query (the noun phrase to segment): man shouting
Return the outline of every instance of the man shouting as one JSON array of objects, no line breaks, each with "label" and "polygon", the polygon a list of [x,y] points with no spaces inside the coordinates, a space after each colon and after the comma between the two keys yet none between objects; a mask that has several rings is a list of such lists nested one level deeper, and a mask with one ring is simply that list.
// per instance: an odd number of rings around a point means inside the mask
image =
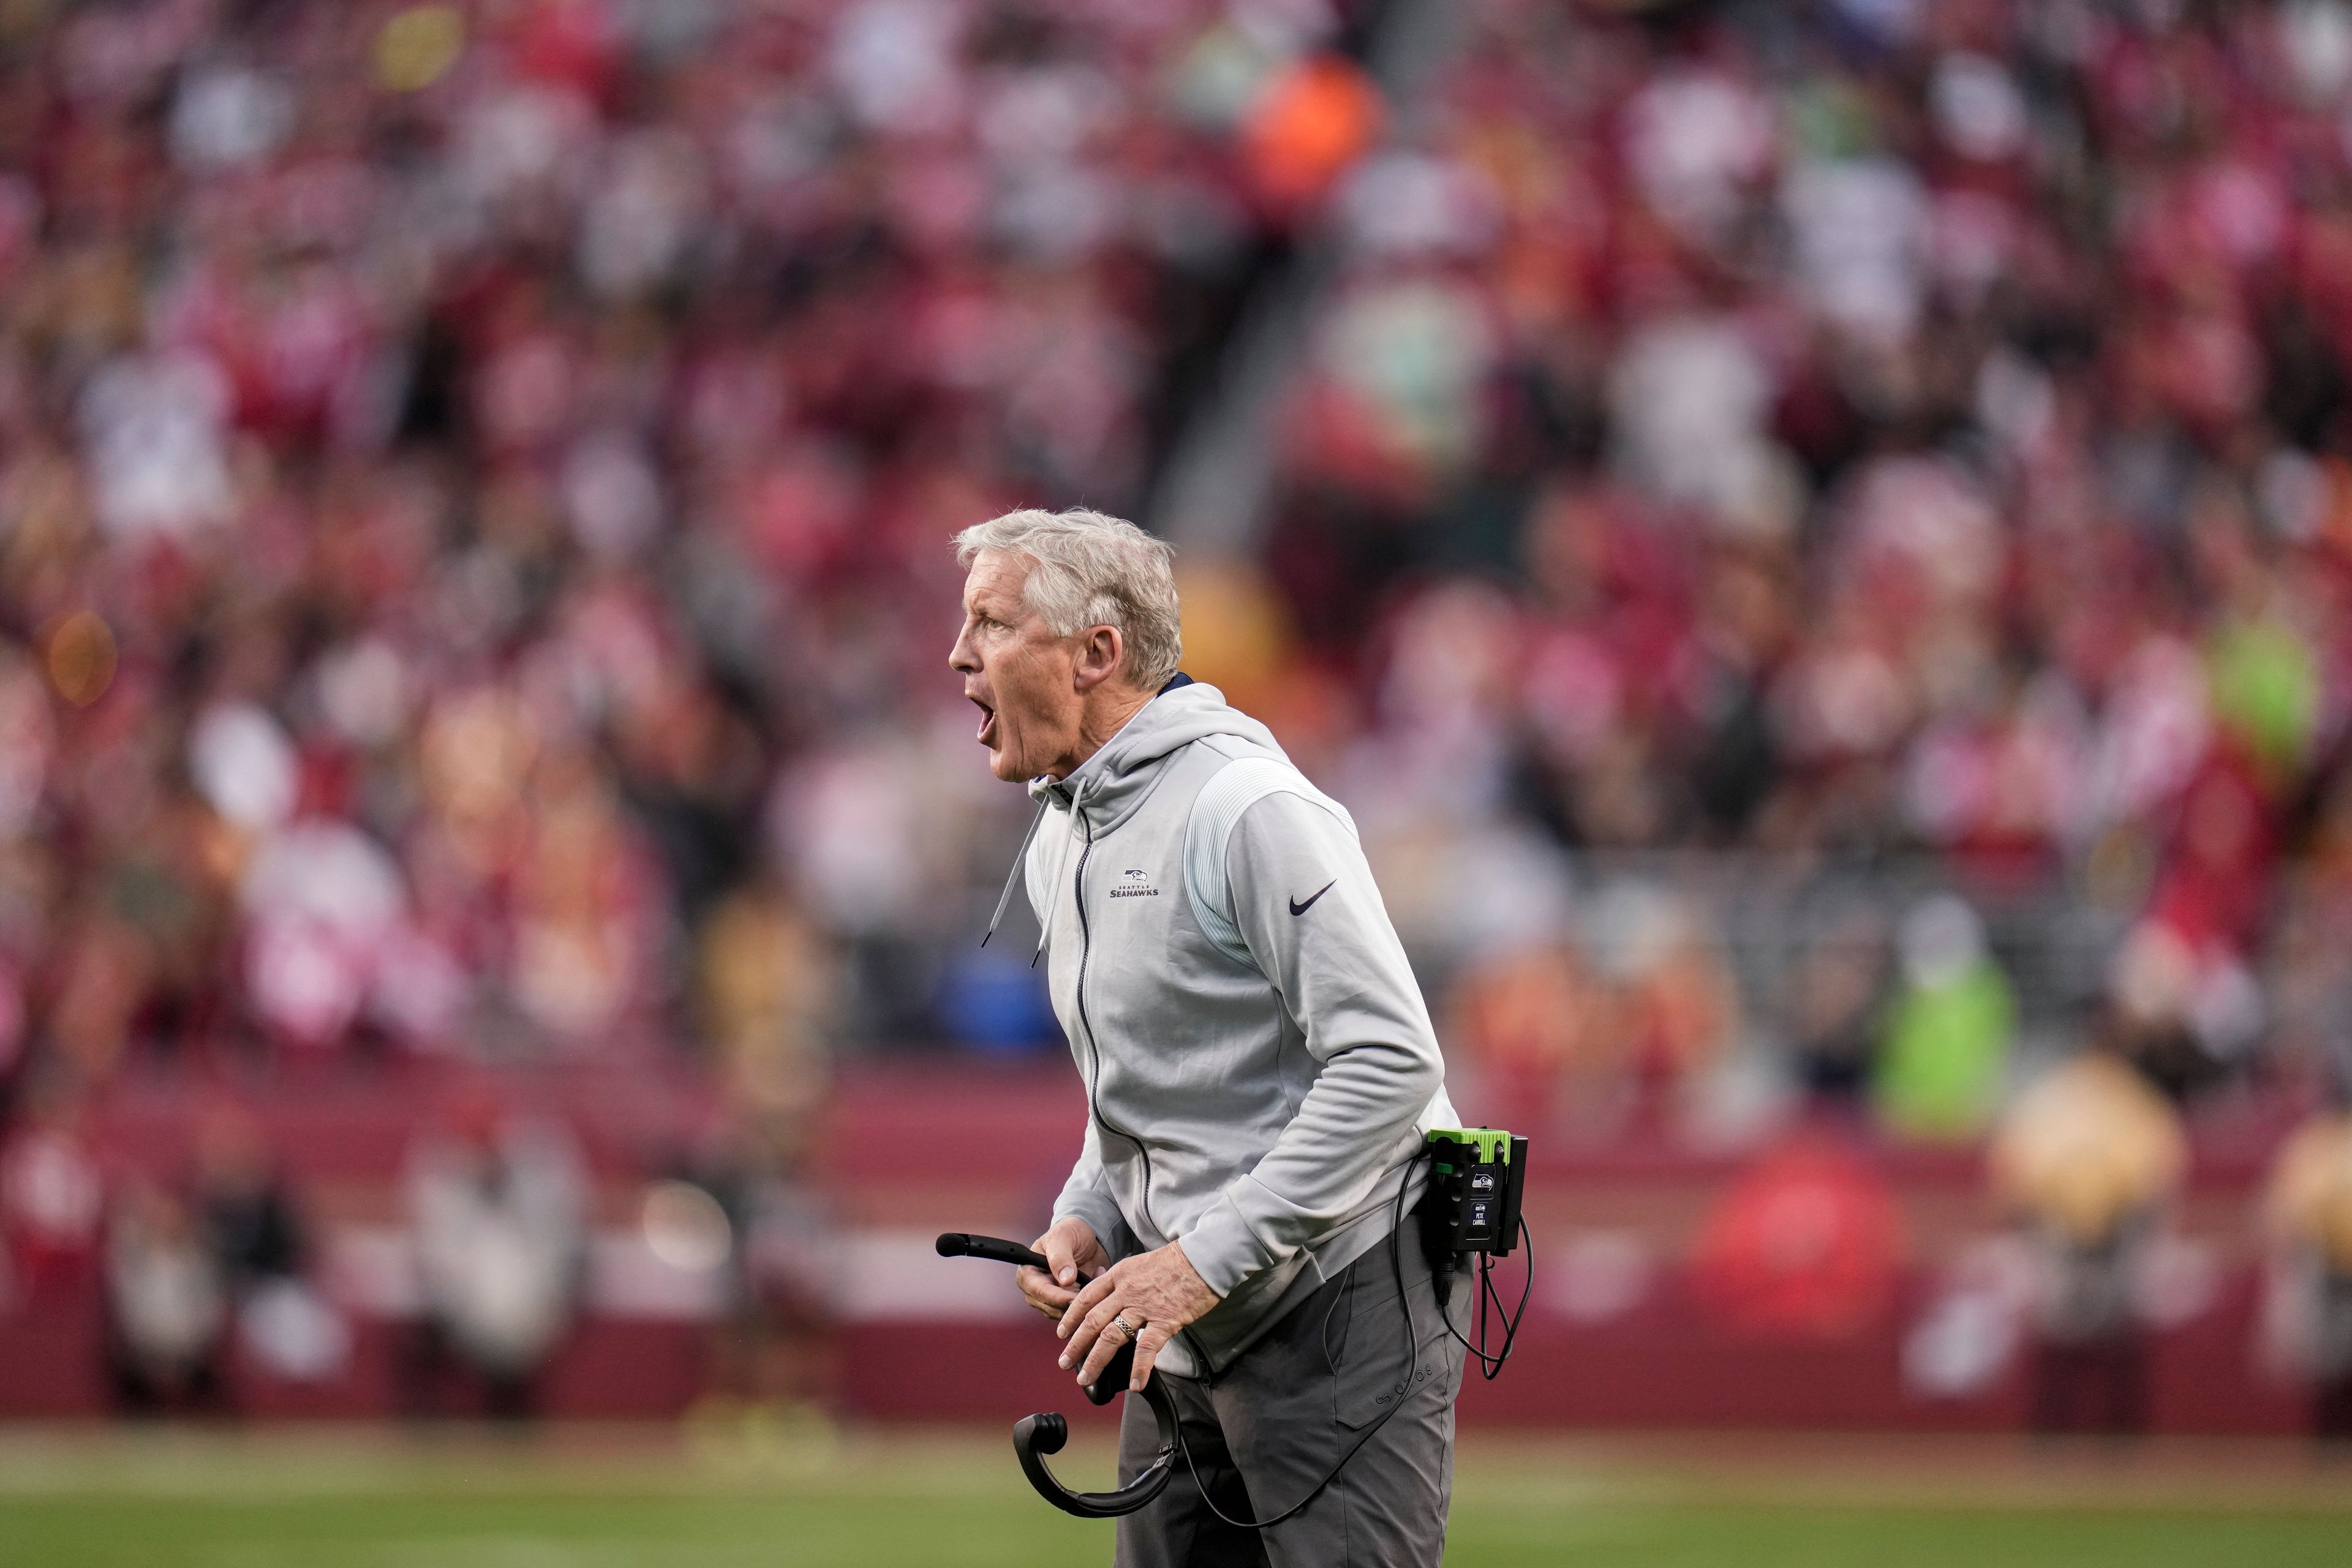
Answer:
[{"label": "man shouting", "polygon": [[[978,733],[998,779],[1025,782],[1041,809],[1017,868],[1042,927],[1053,1002],[1088,1095],[1083,1148],[1036,1247],[1051,1268],[1020,1271],[1023,1293],[1060,1325],[1062,1365],[1087,1385],[1131,1338],[1137,1389],[1157,1366],[1181,1415],[1190,1459],[1154,1504],[1120,1521],[1116,1561],[1126,1568],[1238,1563],[1437,1565],[1442,1553],[1462,1352],[1436,1309],[1428,1262],[1399,1223],[1421,1194],[1423,1134],[1455,1121],[1430,1018],[1346,812],[1293,767],[1268,730],[1180,671],[1179,605],[1167,546],[1132,524],[1085,510],[1017,510],[959,534],[965,616],[950,660],[982,716]],[[1139,1400],[1129,1402],[1122,1433],[1123,1483],[1156,1453],[1155,1426]]]}]

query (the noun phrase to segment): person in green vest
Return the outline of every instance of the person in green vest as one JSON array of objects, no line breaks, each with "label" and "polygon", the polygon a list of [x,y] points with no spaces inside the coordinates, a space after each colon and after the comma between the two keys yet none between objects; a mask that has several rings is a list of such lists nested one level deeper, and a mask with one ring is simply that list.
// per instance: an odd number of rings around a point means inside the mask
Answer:
[{"label": "person in green vest", "polygon": [[2014,1032],[2015,1005],[2009,981],[1988,949],[1982,922],[1967,902],[1948,893],[1927,900],[1906,914],[1900,931],[1901,988],[1886,1015],[1873,1084],[1875,1107],[1885,1124],[1903,1137],[1955,1142],[1974,1137],[1988,1126],[1999,1097]]}]

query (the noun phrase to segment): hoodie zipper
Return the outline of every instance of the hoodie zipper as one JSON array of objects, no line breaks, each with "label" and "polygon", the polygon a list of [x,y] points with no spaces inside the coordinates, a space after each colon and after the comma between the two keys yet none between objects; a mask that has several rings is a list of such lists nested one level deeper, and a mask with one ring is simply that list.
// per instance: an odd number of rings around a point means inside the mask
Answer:
[{"label": "hoodie zipper", "polygon": [[1148,1148],[1140,1138],[1109,1122],[1100,1109],[1098,1091],[1101,1057],[1086,1004],[1085,986],[1090,958],[1090,927],[1084,897],[1084,873],[1095,842],[1090,826],[1080,814],[1076,818],[1086,836],[1074,879],[1074,893],[1081,932],[1081,948],[1076,986],[1076,1005],[1080,1023],[1085,1033],[1092,1069],[1087,1085],[1089,1110],[1098,1127],[1106,1132],[1125,1139],[1136,1147],[1143,1166],[1144,1183],[1141,1205],[1143,1220],[1150,1225],[1150,1205],[1152,1169]]}]

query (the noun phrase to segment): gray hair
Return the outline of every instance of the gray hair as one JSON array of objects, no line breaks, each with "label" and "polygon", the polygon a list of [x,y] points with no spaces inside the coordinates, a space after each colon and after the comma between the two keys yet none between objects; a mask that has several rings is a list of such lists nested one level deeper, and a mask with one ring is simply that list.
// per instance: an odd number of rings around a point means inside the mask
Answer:
[{"label": "gray hair", "polygon": [[1181,657],[1179,600],[1171,569],[1172,547],[1135,524],[1088,510],[1073,508],[1057,513],[1025,508],[967,528],[954,536],[958,563],[967,568],[982,550],[1024,555],[1033,563],[1023,587],[1023,598],[1057,637],[1069,637],[1089,626],[1108,625],[1120,630],[1124,647],[1122,661],[1128,679],[1146,690],[1157,689],[1175,672]]}]

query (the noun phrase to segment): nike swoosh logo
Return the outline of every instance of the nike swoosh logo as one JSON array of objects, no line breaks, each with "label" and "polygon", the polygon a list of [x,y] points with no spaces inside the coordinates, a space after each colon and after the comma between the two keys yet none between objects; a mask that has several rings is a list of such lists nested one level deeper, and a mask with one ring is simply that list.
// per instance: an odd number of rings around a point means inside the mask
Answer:
[{"label": "nike swoosh logo", "polygon": [[1316,902],[1336,884],[1335,879],[1303,902],[1294,900],[1289,901],[1289,911],[1294,917],[1301,915]]}]

